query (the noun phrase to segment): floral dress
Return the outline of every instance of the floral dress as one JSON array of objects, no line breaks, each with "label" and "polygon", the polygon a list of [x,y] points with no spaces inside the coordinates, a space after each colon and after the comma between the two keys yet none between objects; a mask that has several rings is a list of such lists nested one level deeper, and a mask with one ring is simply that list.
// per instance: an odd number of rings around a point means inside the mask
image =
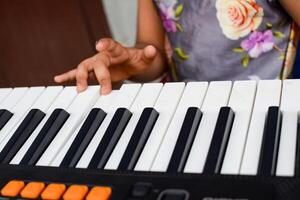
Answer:
[{"label": "floral dress", "polygon": [[204,80],[208,81],[217,80],[268,79],[287,78],[290,74],[296,50],[297,28],[288,16],[278,4],[270,3],[266,0],[153,0],[157,7],[171,46],[169,53],[172,61],[171,66],[171,72],[173,79],[183,81]]}]

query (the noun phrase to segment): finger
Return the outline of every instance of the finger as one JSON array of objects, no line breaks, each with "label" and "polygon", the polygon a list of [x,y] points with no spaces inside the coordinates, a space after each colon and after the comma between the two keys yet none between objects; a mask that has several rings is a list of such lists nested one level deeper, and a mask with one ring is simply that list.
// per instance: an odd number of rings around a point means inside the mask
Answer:
[{"label": "finger", "polygon": [[113,39],[109,38],[102,38],[104,39],[100,39],[97,43],[96,46],[96,50],[100,52],[106,51],[110,50],[116,46],[116,42]]},{"label": "finger", "polygon": [[101,54],[107,54],[110,58],[113,64],[114,63],[118,63],[123,62],[127,59],[129,58],[129,54],[127,50],[128,49],[124,47],[119,43],[109,38],[105,38],[107,39],[102,39],[97,43],[96,48],[100,53]]},{"label": "finger", "polygon": [[97,41],[95,46],[96,50],[100,52],[101,51],[105,50],[109,44],[107,41],[107,38],[102,38],[104,39],[101,39]]},{"label": "finger", "polygon": [[110,73],[106,65],[102,62],[98,62],[96,67],[94,67],[94,72],[97,80],[101,86],[101,94],[104,95],[105,95],[111,92],[112,88],[111,81]]},{"label": "finger", "polygon": [[147,63],[152,62],[155,57],[157,53],[157,51],[155,47],[151,45],[146,46],[143,50],[142,59],[142,60]]},{"label": "finger", "polygon": [[58,75],[54,77],[54,81],[58,83],[62,83],[68,81],[74,80],[76,77],[76,73],[77,69],[72,69],[74,70],[71,70],[65,73]]},{"label": "finger", "polygon": [[149,67],[149,63],[153,62],[157,54],[157,51],[155,47],[151,45],[149,45],[142,49],[138,50],[134,49],[130,49],[130,58],[127,64],[127,65],[132,67],[138,71],[135,72],[140,72],[144,70],[148,65]]},{"label": "finger", "polygon": [[88,78],[88,64],[90,63],[84,62],[83,62],[77,67],[76,78],[77,91],[80,92],[84,91],[87,88],[88,84],[87,82]]}]

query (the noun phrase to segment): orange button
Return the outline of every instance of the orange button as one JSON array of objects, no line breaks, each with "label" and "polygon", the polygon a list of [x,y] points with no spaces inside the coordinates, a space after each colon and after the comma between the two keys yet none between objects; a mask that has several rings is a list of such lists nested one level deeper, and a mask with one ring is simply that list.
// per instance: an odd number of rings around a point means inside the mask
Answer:
[{"label": "orange button", "polygon": [[88,187],[84,185],[73,185],[69,187],[63,196],[63,199],[66,200],[80,200],[84,199],[85,196],[88,191]]},{"label": "orange button", "polygon": [[62,195],[66,189],[66,186],[63,184],[49,184],[42,193],[41,195],[42,199],[52,200],[56,200],[60,199]]},{"label": "orange button", "polygon": [[21,192],[21,197],[25,198],[34,199],[38,198],[43,189],[44,189],[45,185],[44,183],[40,182],[31,182],[27,184]]},{"label": "orange button", "polygon": [[23,181],[21,181],[13,180],[9,182],[3,187],[1,191],[1,195],[11,197],[16,197],[24,186],[25,185]]},{"label": "orange button", "polygon": [[108,200],[110,198],[112,191],[113,190],[109,187],[102,187],[96,186],[98,187],[93,187],[87,196],[86,200]]}]

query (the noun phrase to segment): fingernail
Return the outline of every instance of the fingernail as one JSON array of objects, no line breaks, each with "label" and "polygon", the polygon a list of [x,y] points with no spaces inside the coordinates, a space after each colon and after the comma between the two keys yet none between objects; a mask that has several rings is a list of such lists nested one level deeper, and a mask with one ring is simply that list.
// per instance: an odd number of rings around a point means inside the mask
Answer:
[{"label": "fingernail", "polygon": [[96,48],[98,51],[102,51],[105,47],[106,49],[105,44],[106,46],[105,42],[99,40],[96,46]]},{"label": "fingernail", "polygon": [[101,42],[99,42],[98,45],[99,50],[102,50],[104,46],[105,45]]}]

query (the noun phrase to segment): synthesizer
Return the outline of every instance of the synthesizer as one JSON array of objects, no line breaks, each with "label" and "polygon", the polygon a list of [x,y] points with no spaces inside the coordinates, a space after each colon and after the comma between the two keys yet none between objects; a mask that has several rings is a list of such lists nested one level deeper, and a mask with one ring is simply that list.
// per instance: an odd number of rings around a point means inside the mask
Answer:
[{"label": "synthesizer", "polygon": [[248,200],[265,199],[291,200],[300,198],[300,80],[262,80],[260,81],[233,81],[152,83],[138,84],[123,84],[120,89],[114,90],[108,95],[100,95],[100,86],[89,86],[86,91],[78,94],[74,86],[64,87],[60,86],[9,88],[0,88],[0,200],[23,199],[106,200],[142,200]]}]

